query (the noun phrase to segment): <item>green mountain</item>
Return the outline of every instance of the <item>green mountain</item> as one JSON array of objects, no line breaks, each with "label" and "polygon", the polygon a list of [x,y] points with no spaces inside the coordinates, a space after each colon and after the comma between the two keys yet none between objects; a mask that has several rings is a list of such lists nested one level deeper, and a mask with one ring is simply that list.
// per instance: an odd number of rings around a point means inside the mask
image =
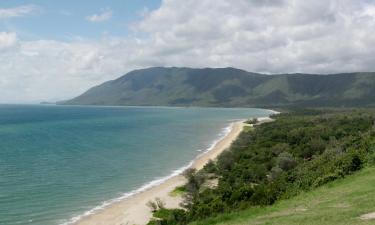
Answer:
[{"label": "green mountain", "polygon": [[83,105],[136,105],[141,106],[150,105],[173,106],[199,106],[246,107],[309,106],[375,106],[375,73],[351,73],[326,75],[310,74],[286,74],[268,75],[248,72],[243,70],[232,68],[206,68],[202,69],[153,67],[147,69],[135,70],[115,80],[109,81],[90,89],[81,95],[73,99],[58,104]]}]

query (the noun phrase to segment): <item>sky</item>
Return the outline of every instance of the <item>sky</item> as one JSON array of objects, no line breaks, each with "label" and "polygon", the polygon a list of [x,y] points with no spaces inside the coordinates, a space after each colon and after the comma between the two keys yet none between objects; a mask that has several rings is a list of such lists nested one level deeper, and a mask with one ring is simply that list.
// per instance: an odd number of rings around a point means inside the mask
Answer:
[{"label": "sky", "polygon": [[41,101],[58,101],[77,96],[89,88],[108,80],[114,79],[134,69],[156,66],[211,67],[234,67],[260,73],[335,73],[361,71],[375,71],[375,0],[194,0],[86,0],[78,1],[68,0],[62,1],[40,0],[0,0],[0,103],[37,103]]}]

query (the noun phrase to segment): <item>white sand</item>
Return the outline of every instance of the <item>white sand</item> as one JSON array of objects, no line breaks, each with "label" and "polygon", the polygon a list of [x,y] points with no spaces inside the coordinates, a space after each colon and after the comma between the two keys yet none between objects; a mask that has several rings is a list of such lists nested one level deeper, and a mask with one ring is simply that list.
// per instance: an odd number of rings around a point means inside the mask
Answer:
[{"label": "white sand", "polygon": [[[144,225],[149,221],[152,215],[150,209],[146,206],[147,202],[156,198],[160,198],[165,203],[167,208],[177,208],[182,200],[181,197],[173,197],[169,195],[176,187],[185,184],[186,180],[181,174],[170,179],[165,182],[128,198],[113,204],[104,209],[99,211],[92,215],[85,217],[75,224],[79,225]],[[195,160],[191,168],[201,169],[210,159],[214,159],[221,153],[228,148],[241,132],[244,126],[244,122],[234,122],[231,131],[213,147],[213,149]],[[260,119],[265,121],[265,118]]]}]

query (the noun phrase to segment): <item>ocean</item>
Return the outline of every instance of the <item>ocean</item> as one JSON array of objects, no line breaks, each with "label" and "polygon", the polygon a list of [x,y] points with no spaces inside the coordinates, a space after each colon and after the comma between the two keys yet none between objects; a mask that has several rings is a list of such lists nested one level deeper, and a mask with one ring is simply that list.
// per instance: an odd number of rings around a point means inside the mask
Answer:
[{"label": "ocean", "polygon": [[268,116],[272,111],[261,109],[188,108],[168,107],[111,107],[77,106],[27,105],[0,105],[0,225],[28,224],[33,225],[53,225],[70,224],[85,215],[92,213],[119,199],[125,198],[182,171],[187,165],[199,155],[210,149],[214,143],[228,133],[230,124],[235,120]]}]

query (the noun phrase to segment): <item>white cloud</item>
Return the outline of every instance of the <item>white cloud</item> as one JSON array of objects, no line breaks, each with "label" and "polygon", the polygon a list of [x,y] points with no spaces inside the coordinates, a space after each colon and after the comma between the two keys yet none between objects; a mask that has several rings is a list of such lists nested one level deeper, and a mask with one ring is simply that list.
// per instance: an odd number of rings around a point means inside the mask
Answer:
[{"label": "white cloud", "polygon": [[15,45],[17,41],[17,35],[15,33],[1,32],[0,33],[0,50],[2,50],[8,48],[9,48]]},{"label": "white cloud", "polygon": [[125,38],[118,38],[107,36],[101,40],[91,41],[80,38],[67,42],[48,40],[27,41],[18,39],[14,33],[0,33],[0,46],[8,46],[0,50],[0,102],[58,100],[74,97],[92,86],[117,77],[133,69],[154,66],[226,67],[231,66],[256,72],[277,73],[305,72],[312,73],[329,73],[359,71],[375,71],[375,37],[372,33],[375,29],[375,4],[369,1],[333,0],[307,0],[303,1],[293,0],[187,0],[183,1],[173,0],[164,0],[160,8],[145,13],[143,19],[132,25],[134,33]]},{"label": "white cloud", "polygon": [[86,21],[87,20],[91,22],[101,22],[106,21],[110,19],[111,19],[111,18],[113,14],[112,10],[109,9],[104,11],[99,14],[94,14],[86,17]]},{"label": "white cloud", "polygon": [[214,1],[210,0],[188,0],[183,2],[172,0],[165,0],[160,8],[149,13],[144,19],[133,27],[138,32],[148,33],[149,56],[159,59],[157,63],[164,65],[191,66],[234,66],[257,72],[277,73],[290,72],[299,72],[322,73],[375,70],[373,63],[367,63],[369,58],[373,58],[375,51],[371,46],[375,38],[371,33],[375,26],[373,10],[375,5],[366,1],[334,0],[327,1],[307,0],[308,1],[286,0],[263,1],[255,0]]},{"label": "white cloud", "polygon": [[39,7],[38,7],[34,5],[22,5],[17,7],[11,8],[0,8],[0,19],[7,19],[17,17],[21,17],[29,15],[39,11]]}]

